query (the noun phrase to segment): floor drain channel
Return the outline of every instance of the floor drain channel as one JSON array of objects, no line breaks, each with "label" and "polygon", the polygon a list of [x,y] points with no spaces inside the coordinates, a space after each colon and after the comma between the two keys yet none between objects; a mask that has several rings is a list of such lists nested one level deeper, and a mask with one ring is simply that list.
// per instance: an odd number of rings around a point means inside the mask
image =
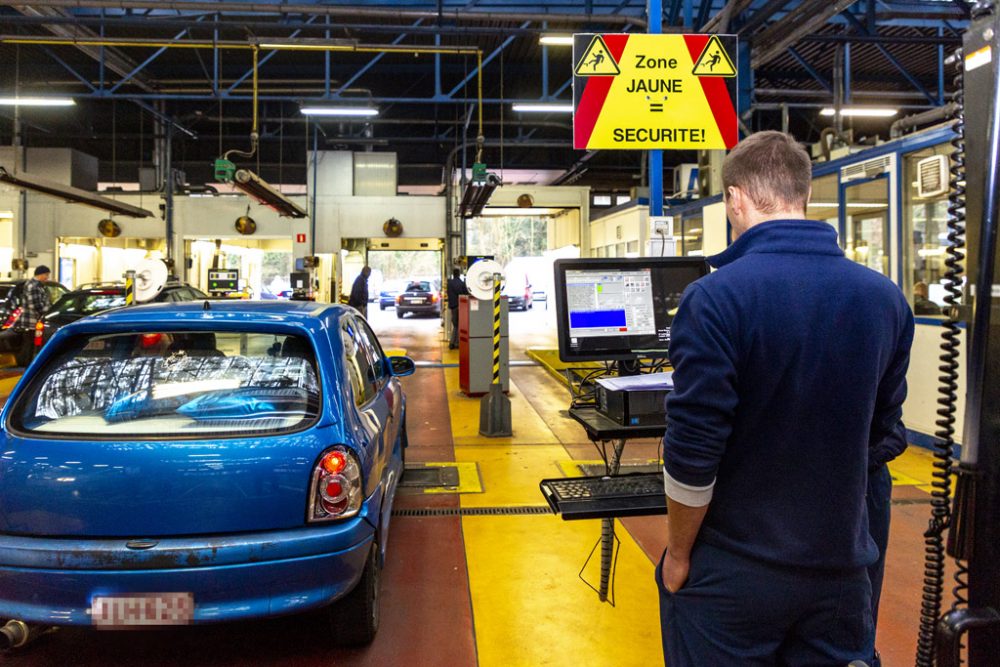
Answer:
[{"label": "floor drain channel", "polygon": [[393,510],[393,516],[412,517],[447,516],[476,516],[499,515],[540,515],[553,514],[548,506],[521,506],[519,507],[487,507],[465,508],[410,508]]}]

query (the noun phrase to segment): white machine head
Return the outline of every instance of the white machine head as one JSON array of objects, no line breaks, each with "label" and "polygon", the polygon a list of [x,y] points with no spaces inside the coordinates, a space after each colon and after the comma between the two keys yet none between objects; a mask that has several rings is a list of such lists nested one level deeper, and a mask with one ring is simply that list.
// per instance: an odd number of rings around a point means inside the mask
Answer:
[{"label": "white machine head", "polygon": [[163,290],[168,278],[168,270],[166,265],[163,261],[156,259],[143,259],[135,270],[135,302],[140,303],[152,300]]},{"label": "white machine head", "polygon": [[503,272],[501,266],[496,262],[492,260],[480,260],[472,265],[468,270],[466,277],[466,285],[470,295],[481,300],[493,300],[493,286],[494,274],[500,274],[503,282]]}]

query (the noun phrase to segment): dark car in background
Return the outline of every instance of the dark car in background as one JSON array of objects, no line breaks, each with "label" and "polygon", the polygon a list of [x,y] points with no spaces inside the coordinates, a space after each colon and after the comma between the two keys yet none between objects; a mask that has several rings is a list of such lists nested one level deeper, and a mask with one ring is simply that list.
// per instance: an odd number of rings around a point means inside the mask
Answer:
[{"label": "dark car in background", "polygon": [[441,315],[441,295],[439,285],[429,280],[416,280],[408,283],[404,291],[396,297],[396,313],[398,318],[403,318],[407,313]]},{"label": "dark car in background", "polygon": [[503,288],[503,294],[508,298],[508,307],[510,311],[519,310],[526,311],[532,308],[533,304],[533,294],[532,287],[526,276],[514,276],[508,275]]},{"label": "dark car in background", "polygon": [[390,280],[383,283],[382,287],[379,293],[378,301],[380,310],[384,310],[388,308],[396,306],[396,300],[399,295],[407,287],[407,282],[400,280]]},{"label": "dark car in background", "polygon": [[[0,281],[0,353],[13,353],[17,360],[18,365],[24,365],[30,358],[31,349],[23,345],[25,329],[22,319],[24,287],[27,279]],[[44,284],[49,293],[51,303],[55,303],[68,292],[67,288],[55,281],[48,281]]]},{"label": "dark car in background", "polygon": [[[64,294],[41,320],[42,334],[40,343],[47,341],[59,328],[87,316],[115,308],[125,306],[125,286],[117,283],[87,284],[78,289]],[[210,298],[204,292],[187,284],[176,282],[168,282],[157,296],[149,302],[158,303],[185,302]]]}]

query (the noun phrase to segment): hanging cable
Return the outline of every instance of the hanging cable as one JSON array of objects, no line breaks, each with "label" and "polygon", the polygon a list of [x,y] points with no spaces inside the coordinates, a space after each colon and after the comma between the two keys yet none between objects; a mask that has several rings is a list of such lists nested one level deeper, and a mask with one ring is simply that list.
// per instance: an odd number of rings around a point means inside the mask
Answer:
[{"label": "hanging cable", "polygon": [[[259,87],[258,76],[258,66],[259,48],[257,44],[251,44],[252,62],[252,128],[250,136],[251,143],[251,147],[249,151],[242,151],[234,149],[224,153],[222,159],[228,160],[231,155],[235,155],[249,159],[254,157],[257,153],[259,137],[258,130],[258,91]],[[221,123],[221,112],[220,114],[220,125]]]},{"label": "hanging cable", "polygon": [[[934,663],[934,646],[937,624],[940,614],[944,588],[946,555],[944,545],[944,533],[952,528],[951,495],[951,480],[958,394],[959,364],[961,329],[959,325],[965,240],[965,139],[963,78],[961,49],[950,59],[959,64],[955,80],[956,89],[951,161],[946,270],[943,283],[946,291],[947,316],[943,323],[940,362],[937,432],[933,455],[931,518],[924,534],[925,558],[920,626],[916,659],[916,667],[932,667]],[[956,588],[956,606],[964,603],[964,577]]]}]

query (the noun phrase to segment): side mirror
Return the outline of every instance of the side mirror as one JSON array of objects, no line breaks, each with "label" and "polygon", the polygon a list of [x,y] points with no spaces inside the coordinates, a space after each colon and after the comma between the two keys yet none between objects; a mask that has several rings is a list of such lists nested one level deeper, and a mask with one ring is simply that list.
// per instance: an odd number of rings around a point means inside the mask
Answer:
[{"label": "side mirror", "polygon": [[393,376],[399,377],[403,377],[411,375],[415,372],[416,368],[415,363],[412,359],[406,356],[393,356],[388,358],[390,369]]}]

